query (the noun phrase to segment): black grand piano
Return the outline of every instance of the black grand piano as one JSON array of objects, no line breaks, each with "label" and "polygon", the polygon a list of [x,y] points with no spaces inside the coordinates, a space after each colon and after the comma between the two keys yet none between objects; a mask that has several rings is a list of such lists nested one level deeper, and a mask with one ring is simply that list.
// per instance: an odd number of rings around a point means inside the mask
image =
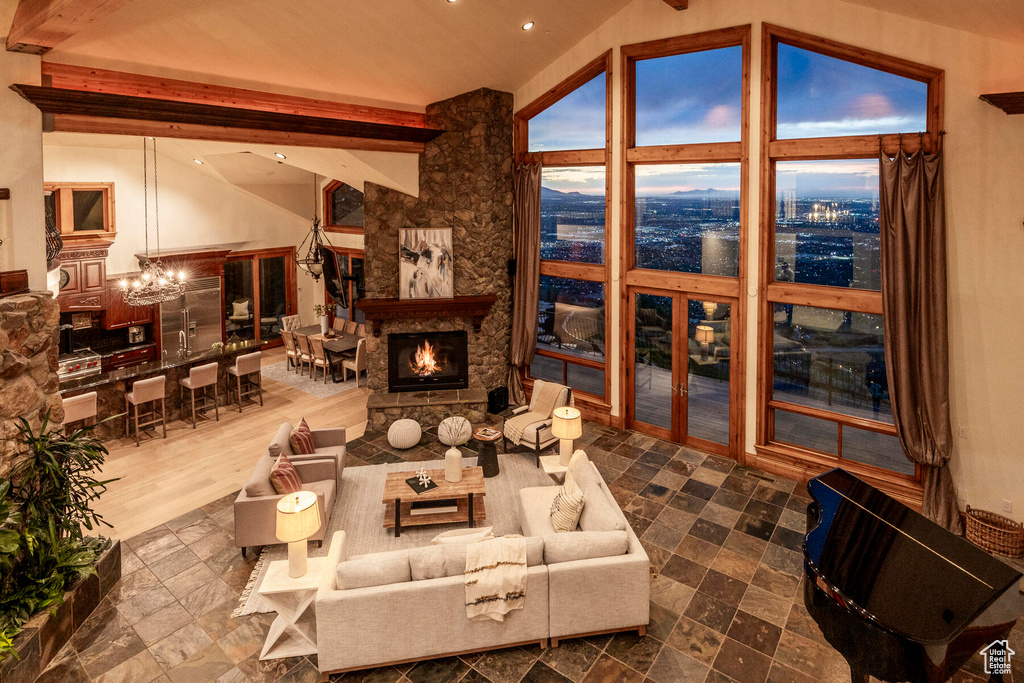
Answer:
[{"label": "black grand piano", "polygon": [[884,681],[932,683],[946,681],[973,655],[994,641],[1005,639],[1024,610],[1024,600],[1020,591],[1021,573],[841,469],[835,469],[811,480],[806,486],[813,500],[808,506],[808,531],[803,542],[806,574],[804,603],[829,643],[850,663],[853,683],[861,683],[869,675]]}]

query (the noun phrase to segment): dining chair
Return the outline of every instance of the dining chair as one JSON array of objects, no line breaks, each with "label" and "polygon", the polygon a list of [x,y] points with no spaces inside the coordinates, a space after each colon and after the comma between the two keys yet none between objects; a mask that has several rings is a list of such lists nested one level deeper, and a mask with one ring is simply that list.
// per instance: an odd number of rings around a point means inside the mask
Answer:
[{"label": "dining chair", "polygon": [[345,327],[344,331],[348,334],[356,334],[357,322],[349,320],[345,322]]},{"label": "dining chair", "polygon": [[365,324],[363,323],[359,323],[356,327],[356,334],[360,337],[366,337]]},{"label": "dining chair", "polygon": [[299,359],[299,354],[294,337],[294,333],[290,331],[282,330],[281,335],[285,347],[287,367],[290,371],[293,367],[298,371],[300,366]]},{"label": "dining chair", "polygon": [[310,375],[312,378],[312,356],[307,335],[297,332],[293,332],[300,368],[299,372],[300,376],[304,374],[304,369],[306,365],[310,365]]},{"label": "dining chair", "polygon": [[348,322],[344,319],[339,317],[335,317],[332,323],[332,327],[335,331],[343,333],[345,330],[345,323]]},{"label": "dining chair", "polygon": [[360,373],[366,369],[366,358],[365,339],[359,339],[357,347],[355,357],[351,359],[346,359],[342,361],[343,381],[347,381],[347,373],[350,368],[355,372],[356,381],[358,387],[359,383]]},{"label": "dining chair", "polygon": [[319,368],[323,370],[323,381],[326,385],[328,370],[330,366],[326,352],[325,352],[323,339],[319,337],[311,337],[308,339],[311,349],[312,358],[311,377],[316,381],[316,369]]}]

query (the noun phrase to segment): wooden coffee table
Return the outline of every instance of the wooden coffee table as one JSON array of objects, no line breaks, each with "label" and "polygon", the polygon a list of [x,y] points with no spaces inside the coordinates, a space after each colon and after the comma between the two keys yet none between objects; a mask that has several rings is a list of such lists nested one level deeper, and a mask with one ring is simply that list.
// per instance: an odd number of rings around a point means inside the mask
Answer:
[{"label": "wooden coffee table", "polygon": [[[483,520],[486,515],[483,498],[485,493],[483,471],[481,467],[463,468],[462,480],[458,482],[446,482],[443,469],[427,470],[428,475],[439,486],[424,493],[417,493],[406,483],[406,479],[416,476],[415,471],[392,472],[387,474],[382,501],[385,505],[384,528],[394,528],[396,537],[400,536],[402,526],[467,522],[472,528],[477,520]],[[438,507],[435,512],[429,506],[438,506],[440,501],[451,501],[449,506]],[[428,506],[414,506],[414,503],[427,503]]]}]

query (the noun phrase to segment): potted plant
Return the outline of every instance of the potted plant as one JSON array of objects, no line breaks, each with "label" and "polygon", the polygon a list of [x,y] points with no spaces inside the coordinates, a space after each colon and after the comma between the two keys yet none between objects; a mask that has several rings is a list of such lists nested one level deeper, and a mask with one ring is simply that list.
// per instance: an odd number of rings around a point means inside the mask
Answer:
[{"label": "potted plant", "polygon": [[109,544],[109,539],[85,536],[83,530],[92,531],[107,523],[90,507],[112,480],[100,481],[93,476],[103,464],[107,450],[92,434],[93,426],[85,427],[65,436],[58,427],[51,428],[47,412],[37,434],[23,418],[19,426],[20,438],[28,448],[11,470],[9,479],[0,479],[0,662],[13,653],[12,642],[26,621],[46,609],[54,614],[63,601],[65,591],[76,581],[95,573],[95,563]]},{"label": "potted plant", "polygon": [[328,319],[328,309],[326,305],[322,304],[314,304],[314,314],[319,317],[321,329],[321,333],[325,336],[327,336],[329,330]]}]

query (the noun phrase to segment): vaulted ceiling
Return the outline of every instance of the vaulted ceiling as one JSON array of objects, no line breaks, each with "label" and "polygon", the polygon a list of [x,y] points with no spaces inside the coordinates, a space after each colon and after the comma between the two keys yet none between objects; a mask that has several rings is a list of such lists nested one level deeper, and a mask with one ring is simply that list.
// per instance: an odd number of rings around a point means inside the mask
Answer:
[{"label": "vaulted ceiling", "polygon": [[[286,2],[239,0],[134,0],[92,24],[47,53],[46,60],[298,94],[340,94],[347,101],[396,104],[417,107],[481,87],[513,91],[623,7],[629,0],[292,0]],[[530,31],[521,29],[526,21],[536,22]]]}]

